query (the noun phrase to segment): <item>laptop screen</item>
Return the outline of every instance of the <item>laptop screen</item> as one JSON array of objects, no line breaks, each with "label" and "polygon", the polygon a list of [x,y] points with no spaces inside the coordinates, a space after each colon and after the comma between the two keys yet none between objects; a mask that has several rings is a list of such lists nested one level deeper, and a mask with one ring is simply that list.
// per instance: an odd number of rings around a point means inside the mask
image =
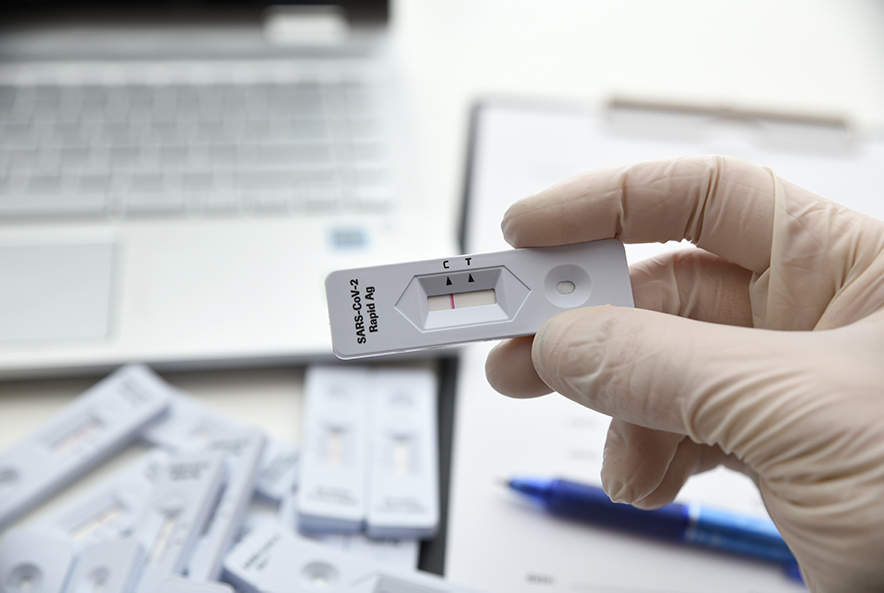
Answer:
[{"label": "laptop screen", "polygon": [[149,14],[163,17],[222,18],[239,18],[250,15],[258,15],[269,6],[321,6],[334,5],[343,9],[351,22],[386,22],[389,16],[389,0],[383,0],[180,0],[81,0],[75,3],[68,0],[0,0],[0,8],[6,19],[45,20],[88,18],[124,18],[128,16]]}]

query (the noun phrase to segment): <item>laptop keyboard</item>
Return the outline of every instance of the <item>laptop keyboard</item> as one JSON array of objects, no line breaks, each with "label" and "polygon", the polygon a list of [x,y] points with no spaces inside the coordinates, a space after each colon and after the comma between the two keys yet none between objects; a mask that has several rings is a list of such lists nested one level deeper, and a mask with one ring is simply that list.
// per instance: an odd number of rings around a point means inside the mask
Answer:
[{"label": "laptop keyboard", "polygon": [[384,208],[393,197],[379,122],[373,114],[371,87],[363,82],[301,82],[297,83],[158,86],[0,86],[0,219],[79,215],[100,217],[151,215],[324,212]]}]

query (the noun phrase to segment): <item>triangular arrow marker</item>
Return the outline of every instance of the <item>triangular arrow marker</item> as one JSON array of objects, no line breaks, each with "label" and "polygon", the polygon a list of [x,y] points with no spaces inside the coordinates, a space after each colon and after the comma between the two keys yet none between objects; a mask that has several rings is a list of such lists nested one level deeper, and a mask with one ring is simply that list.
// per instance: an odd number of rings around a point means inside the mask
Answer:
[{"label": "triangular arrow marker", "polygon": [[447,276],[446,282],[446,286],[448,285],[452,285],[452,283],[449,276],[448,278]]},{"label": "triangular arrow marker", "polygon": [[474,280],[471,274],[469,274],[468,281],[469,282],[474,282]]}]

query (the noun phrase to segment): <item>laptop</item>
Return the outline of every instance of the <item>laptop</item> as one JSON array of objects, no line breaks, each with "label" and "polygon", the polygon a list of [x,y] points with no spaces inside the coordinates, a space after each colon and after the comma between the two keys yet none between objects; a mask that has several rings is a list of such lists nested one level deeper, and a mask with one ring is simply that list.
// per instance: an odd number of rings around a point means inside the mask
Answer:
[{"label": "laptop", "polygon": [[398,70],[386,0],[344,1],[333,7],[294,2],[280,7],[233,0],[197,2],[6,0],[0,32],[0,378],[102,371],[132,360],[168,369],[307,362],[331,356],[323,279],[333,269],[443,256],[456,251],[455,207],[426,186],[404,78]]}]

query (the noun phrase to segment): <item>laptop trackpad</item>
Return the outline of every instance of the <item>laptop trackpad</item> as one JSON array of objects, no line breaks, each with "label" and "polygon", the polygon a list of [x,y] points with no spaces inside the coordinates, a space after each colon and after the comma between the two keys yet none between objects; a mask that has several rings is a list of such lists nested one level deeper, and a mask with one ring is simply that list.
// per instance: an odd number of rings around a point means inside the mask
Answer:
[{"label": "laptop trackpad", "polygon": [[30,341],[107,338],[110,330],[111,301],[113,293],[114,243],[108,242],[61,244],[0,245],[0,344]]}]

